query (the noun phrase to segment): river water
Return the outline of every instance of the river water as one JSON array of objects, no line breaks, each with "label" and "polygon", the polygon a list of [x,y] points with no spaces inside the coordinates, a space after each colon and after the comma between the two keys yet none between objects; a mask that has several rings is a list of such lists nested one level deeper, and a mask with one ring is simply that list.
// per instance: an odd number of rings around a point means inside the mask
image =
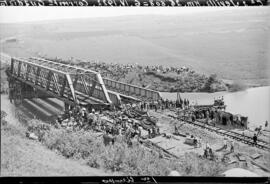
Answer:
[{"label": "river water", "polygon": [[[253,128],[259,125],[264,125],[266,119],[269,123],[270,117],[270,85],[265,87],[250,88],[244,91],[232,92],[227,92],[205,93],[181,93],[180,95],[182,99],[185,98],[189,99],[190,103],[201,105],[208,104],[213,104],[215,98],[224,97],[225,104],[227,104],[226,111],[230,112],[234,114],[240,114],[248,117],[248,121],[250,122],[249,126]],[[162,92],[161,94],[163,98],[171,100],[175,100],[177,96],[177,93],[168,93]]]},{"label": "river water", "polygon": [[21,105],[16,107],[12,102],[11,104],[8,98],[8,95],[1,94],[1,109],[10,115],[9,117],[14,118],[12,119],[7,119],[7,121],[12,122],[10,123],[15,122],[15,111],[23,113],[25,116],[31,119],[35,118],[47,122],[54,121],[57,115],[62,114],[60,113],[64,111],[64,106],[63,102],[55,98],[41,99],[33,98],[35,99],[25,99]]}]

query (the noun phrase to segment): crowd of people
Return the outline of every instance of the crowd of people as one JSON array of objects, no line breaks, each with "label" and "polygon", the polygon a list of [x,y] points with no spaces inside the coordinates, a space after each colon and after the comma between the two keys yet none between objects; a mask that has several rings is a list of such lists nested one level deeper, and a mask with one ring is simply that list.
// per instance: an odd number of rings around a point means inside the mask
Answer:
[{"label": "crowd of people", "polygon": [[154,117],[150,117],[147,112],[150,110],[162,110],[176,108],[189,108],[189,99],[181,99],[174,101],[166,99],[168,100],[150,101],[143,101],[138,103],[130,104],[124,104],[119,108],[115,108],[115,107],[110,110],[106,110],[102,109],[96,110],[92,107],[87,108],[78,106],[74,107],[68,106],[64,114],[58,117],[56,122],[56,126],[60,128],[60,126],[75,130],[78,129],[92,130],[105,133],[106,140],[111,140],[111,143],[113,143],[116,136],[120,135],[124,137],[128,144],[131,144],[131,139],[135,138],[139,140],[141,138],[153,138],[160,134],[159,126],[156,126]]},{"label": "crowd of people", "polygon": [[204,149],[204,153],[203,157],[211,160],[214,160],[214,154],[213,150],[207,142],[206,144],[206,148]]},{"label": "crowd of people", "polygon": [[56,122],[57,127],[61,126],[70,129],[79,129],[92,130],[98,132],[104,132],[104,144],[108,145],[108,141],[113,144],[117,136],[123,136],[125,141],[130,145],[132,145],[132,139],[136,139],[138,140],[141,138],[153,138],[160,134],[159,129],[153,122],[149,122],[148,124],[144,124],[144,121],[146,121],[150,118],[146,116],[143,117],[133,113],[133,111],[139,106],[133,107],[130,105],[125,105],[122,109],[108,110],[101,110],[97,111],[93,108],[86,109],[88,108],[75,107],[68,109],[63,116],[59,116]]},{"label": "crowd of people", "polygon": [[[124,136],[128,144],[131,144],[131,139],[136,138],[136,139],[145,138],[153,138],[158,135],[160,135],[160,131],[158,127],[151,119],[148,115],[148,110],[161,111],[167,109],[174,109],[187,110],[191,107],[190,103],[188,99],[180,99],[173,101],[174,100],[143,101],[135,104],[125,104],[120,107],[122,108],[114,108],[111,110],[103,110],[101,109],[97,111],[93,108],[82,108],[80,107],[68,108],[64,115],[62,117],[58,117],[57,125],[65,127],[69,129],[79,129],[81,128],[89,130],[90,129],[95,131],[104,132],[107,140],[109,140],[113,143],[114,137],[119,135]],[[213,114],[214,113],[208,110],[199,113],[199,111],[195,111],[192,116],[194,119],[199,118],[214,118]],[[201,144],[200,138],[194,138],[195,146],[200,146]],[[151,126],[144,124],[144,121],[150,121]],[[141,133],[144,132],[145,134]]]},{"label": "crowd of people", "polygon": [[182,100],[181,98],[178,100],[167,100],[169,99],[163,100],[163,99],[156,101],[143,101],[139,103],[138,104],[138,105],[142,111],[145,110],[147,111],[148,109],[157,111],[157,110],[174,109],[178,108],[183,109],[188,109],[186,108],[190,107],[190,103],[188,99],[186,99]]},{"label": "crowd of people", "polygon": [[109,77],[113,79],[118,80],[125,77],[126,74],[131,71],[141,71],[145,73],[148,72],[153,72],[166,74],[167,73],[174,73],[179,75],[183,72],[190,72],[194,73],[195,72],[189,69],[189,68],[184,66],[182,67],[171,67],[167,66],[167,67],[161,65],[149,66],[147,65],[145,66],[137,64],[129,64],[109,63],[95,61],[93,62],[79,62],[78,65],[80,66],[87,67],[90,69],[100,72],[102,76],[107,77]]},{"label": "crowd of people", "polygon": [[[210,159],[211,160],[217,159],[216,157],[215,159],[215,154],[213,153],[218,152],[222,150],[225,151],[230,151],[228,152],[224,152],[227,153],[222,156],[226,156],[226,155],[234,152],[235,148],[235,143],[234,141],[230,141],[226,138],[224,138],[223,141],[223,145],[220,149],[214,150],[213,149],[209,144],[210,143],[206,142],[206,145],[205,145],[203,157],[206,158]],[[225,157],[223,157],[222,160],[224,161]]]}]

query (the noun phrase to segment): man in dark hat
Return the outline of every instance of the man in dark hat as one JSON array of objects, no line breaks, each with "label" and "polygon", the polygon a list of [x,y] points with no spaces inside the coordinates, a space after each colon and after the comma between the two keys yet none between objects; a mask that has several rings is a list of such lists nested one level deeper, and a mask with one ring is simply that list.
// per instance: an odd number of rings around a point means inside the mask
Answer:
[{"label": "man in dark hat", "polygon": [[255,134],[254,133],[253,140],[254,145],[258,144],[257,143],[257,135]]}]

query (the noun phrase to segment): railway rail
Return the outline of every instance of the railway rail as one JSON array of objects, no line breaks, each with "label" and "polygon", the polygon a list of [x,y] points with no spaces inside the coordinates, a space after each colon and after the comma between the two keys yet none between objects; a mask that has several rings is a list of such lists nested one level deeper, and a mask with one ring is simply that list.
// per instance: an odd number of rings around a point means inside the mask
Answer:
[{"label": "railway rail", "polygon": [[167,116],[172,117],[172,118],[183,121],[192,125],[198,127],[205,129],[211,132],[217,133],[217,134],[231,138],[235,140],[243,143],[249,145],[253,145],[260,149],[266,150],[270,151],[270,144],[266,141],[259,139],[258,139],[256,144],[254,144],[253,139],[252,137],[248,136],[229,130],[225,130],[221,128],[216,127],[212,125],[206,124],[204,122],[200,121],[196,120],[198,121],[193,122],[184,118],[180,118],[176,116],[170,115]]}]

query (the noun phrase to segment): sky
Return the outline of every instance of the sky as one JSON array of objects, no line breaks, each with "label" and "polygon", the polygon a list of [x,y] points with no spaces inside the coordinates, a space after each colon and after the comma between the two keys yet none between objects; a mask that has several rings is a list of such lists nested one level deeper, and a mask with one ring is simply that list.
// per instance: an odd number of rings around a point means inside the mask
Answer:
[{"label": "sky", "polygon": [[117,16],[130,15],[152,15],[150,14],[169,15],[186,14],[190,13],[209,12],[224,10],[229,10],[234,7],[221,8],[221,7],[185,7],[186,8],[180,7],[6,7],[0,6],[0,23],[11,23],[26,22],[48,20],[65,19],[80,18],[103,17]]}]

